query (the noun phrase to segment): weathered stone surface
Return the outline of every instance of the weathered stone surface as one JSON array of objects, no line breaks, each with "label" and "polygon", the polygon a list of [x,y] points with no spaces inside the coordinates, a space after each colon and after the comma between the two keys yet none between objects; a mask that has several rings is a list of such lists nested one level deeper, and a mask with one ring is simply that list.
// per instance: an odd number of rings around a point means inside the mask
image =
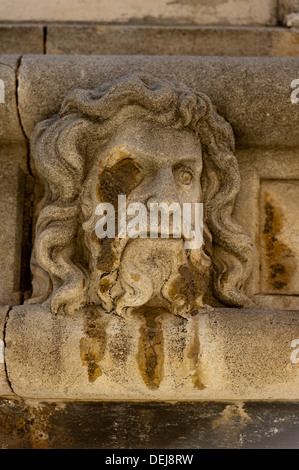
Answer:
[{"label": "weathered stone surface", "polygon": [[237,56],[298,57],[298,33],[296,29],[289,30],[284,28],[262,27],[188,26],[102,25],[71,25],[67,24],[57,25],[11,25],[0,24],[0,54],[42,54],[44,50],[48,54],[72,54],[125,55],[156,55]]},{"label": "weathered stone surface", "polygon": [[147,2],[140,0],[116,0],[112,2],[104,0],[99,3],[97,0],[84,0],[74,5],[70,0],[62,0],[57,3],[53,4],[44,0],[28,0],[24,10],[21,0],[2,0],[0,7],[0,16],[3,21],[45,21],[49,22],[62,21],[81,21],[123,23],[136,23],[140,22],[151,24],[157,23],[176,24],[222,24],[239,25],[258,24],[267,25],[276,23],[276,0],[270,0],[252,0],[248,2],[244,0],[179,0],[170,2],[166,0],[154,0]]},{"label": "weathered stone surface", "polygon": [[16,85],[16,76],[19,60],[17,56],[2,55],[0,58],[0,76],[1,84],[0,88],[1,92],[0,103],[0,120],[1,124],[0,129],[0,142],[13,141],[17,140],[24,141],[24,137],[19,120],[17,108]]},{"label": "weathered stone surface", "polygon": [[[114,312],[126,318],[139,308],[151,318],[151,309],[164,310],[185,317],[192,315],[194,310],[212,306],[254,307],[244,290],[252,265],[252,251],[251,240],[230,216],[239,187],[239,174],[234,153],[234,137],[231,127],[216,111],[209,97],[180,85],[148,75],[130,76],[89,91],[76,90],[65,98],[59,115],[39,124],[32,135],[31,148],[37,175],[45,186],[45,193],[37,223],[32,261],[33,281],[34,288],[31,303],[49,302],[53,313],[71,313],[75,309],[90,305],[100,305],[108,312]],[[127,228],[115,230],[115,220],[107,239],[98,231],[102,204],[108,204],[114,215],[124,218]],[[154,222],[153,205],[176,204],[176,216],[164,213],[162,223]],[[187,234],[184,226],[187,220],[184,204],[189,204],[193,227]],[[137,204],[142,212],[137,228],[132,217]],[[200,204],[204,207],[203,240],[201,239]],[[211,177],[217,186],[217,193],[210,192]],[[119,207],[119,197],[127,199],[126,207]]]},{"label": "weathered stone surface", "polygon": [[0,24],[0,54],[43,54],[44,46],[44,29],[42,25],[28,25]]},{"label": "weathered stone surface", "polygon": [[148,72],[158,77],[176,81],[207,94],[217,107],[219,112],[233,127],[237,146],[268,147],[295,147],[299,144],[297,130],[299,123],[298,104],[291,103],[291,82],[298,77],[298,58],[239,58],[149,57],[115,57],[84,56],[58,57],[51,56],[43,57],[29,57],[22,61],[19,78],[19,100],[21,116],[27,136],[30,137],[34,127],[40,121],[51,116],[58,111],[67,92],[76,88],[91,89],[116,78],[136,72]]},{"label": "weathered stone surface", "polygon": [[1,165],[0,184],[0,221],[1,225],[0,246],[0,304],[5,305],[15,305],[20,303],[21,299],[21,289],[20,282],[22,255],[22,248],[24,197],[24,187],[25,183],[24,166],[24,162],[21,163],[22,156],[26,158],[27,149],[21,146],[3,145],[0,149],[0,161]]},{"label": "weathered stone surface", "polygon": [[[202,449],[298,449],[299,442],[298,429],[298,404],[282,402],[274,403],[207,402],[199,403],[84,403],[80,402],[68,403],[42,403],[0,399],[0,449],[105,449],[98,457],[97,464],[104,465],[106,458],[129,456],[149,461],[150,454],[158,456],[165,460],[165,449],[171,449],[170,453],[193,456],[192,465],[199,467],[202,461]],[[138,452],[139,449],[147,449],[147,452]]]},{"label": "weathered stone surface", "polygon": [[[6,330],[6,363],[10,382],[15,393],[23,397],[43,399],[121,400],[180,401],[193,400],[198,401],[218,399],[225,400],[298,400],[299,371],[298,356],[298,342],[294,347],[294,340],[299,338],[299,318],[297,312],[270,312],[230,309],[220,309],[210,313],[198,315],[187,321],[174,316],[164,315],[160,316],[164,357],[158,352],[157,361],[163,359],[164,363],[160,382],[151,388],[144,380],[139,362],[140,340],[142,333],[142,323],[140,317],[128,322],[114,315],[102,314],[98,311],[79,311],[72,316],[55,316],[41,306],[18,306],[10,312]],[[99,336],[91,334],[101,331]]]},{"label": "weathered stone surface", "polygon": [[298,57],[299,51],[299,32],[295,30],[288,30],[284,28],[248,27],[227,27],[157,26],[91,25],[48,25],[47,30],[46,54],[88,54],[111,55],[176,55],[199,56],[237,56]]},{"label": "weathered stone surface", "polygon": [[[269,150],[251,149],[239,149],[236,153],[241,175],[241,188],[238,195],[234,213],[235,217],[254,242],[254,267],[251,279],[247,287],[247,293],[254,301],[258,305],[265,308],[299,310],[299,298],[297,294],[297,255],[299,248],[299,241],[297,235],[297,208],[296,203],[297,199],[299,172],[298,154],[297,150],[287,150],[273,149]],[[250,213],[250,217],[243,216]]]},{"label": "weathered stone surface", "polygon": [[6,317],[9,310],[9,306],[0,306],[0,396],[4,397],[8,396],[14,396],[12,391],[7,380],[5,366],[5,355],[4,332]]},{"label": "weathered stone surface", "polygon": [[298,263],[299,235],[294,222],[298,210],[299,200],[299,180],[268,180],[261,181],[261,232],[260,237],[262,242],[261,251],[261,279],[262,283],[261,288],[263,293],[299,295],[299,268]]},{"label": "weathered stone surface", "polygon": [[[15,392],[20,396],[39,399],[135,400],[232,400],[237,399],[298,400],[299,373],[296,348],[299,338],[297,275],[298,239],[295,226],[299,173],[297,149],[299,114],[291,83],[298,76],[298,59],[269,59],[138,57],[30,57],[24,59],[19,76],[20,110],[26,133],[29,138],[36,123],[50,117],[50,122],[40,124],[31,141],[37,172],[48,183],[43,216],[38,220],[36,245],[39,258],[33,259],[32,267],[41,269],[38,281],[47,288],[35,302],[51,302],[52,312],[44,305],[17,307],[10,314],[6,334],[8,376]],[[128,93],[123,81],[121,99],[127,104],[125,97],[134,91],[135,114],[127,126],[120,120],[111,135],[108,125],[116,115],[113,107],[119,98],[98,107],[99,96],[106,96],[109,81],[136,71],[146,72],[184,84],[209,95],[223,117],[231,123],[237,139],[237,158],[242,178],[242,184],[233,216],[255,243],[255,263],[247,296],[253,298],[258,306],[269,307],[274,311],[221,309],[214,312],[202,310],[200,315],[179,307],[181,283],[177,282],[172,292],[175,308],[171,315],[163,306],[150,303],[151,314],[141,309],[127,313],[133,296],[128,289],[120,293],[118,282],[129,285],[126,270],[122,265],[112,283],[100,284],[94,273],[99,270],[105,279],[111,272],[115,254],[108,242],[103,253],[91,237],[94,219],[90,218],[99,200],[112,200],[120,189],[130,189],[140,168],[148,167],[157,194],[175,195],[164,173],[157,184],[156,173],[171,168],[170,175],[184,156],[175,149],[183,149],[189,157],[201,161],[199,146],[190,134],[182,136],[180,128],[166,130],[154,127],[163,98],[152,102],[147,90],[157,93],[161,83],[151,89],[152,79],[146,78],[146,87],[132,84]],[[224,120],[212,113],[209,121],[218,123],[211,135],[196,127],[201,117],[200,99],[187,89],[181,89],[175,115],[192,124],[193,108],[198,112],[195,125],[206,151],[212,141],[226,151],[223,167],[239,169],[233,154],[233,136]],[[149,303],[164,283],[156,275],[160,251],[152,248],[133,250],[121,260],[128,267],[137,266],[139,257],[146,266],[151,256],[152,269],[146,270],[159,280],[149,293]],[[136,90],[142,88],[146,103],[155,109],[155,119],[146,111],[147,124],[137,114]],[[66,316],[60,314],[69,301],[77,302],[77,307],[94,305]],[[60,116],[52,117],[69,91],[75,92],[65,100]],[[219,194],[220,180],[218,166],[212,175]],[[131,284],[136,292],[140,274],[133,271]],[[140,192],[139,197],[152,197],[152,186]],[[95,294],[98,290],[105,301],[100,310]],[[236,196],[238,186],[233,178],[228,186]],[[124,172],[118,168],[120,155],[121,164],[131,162]],[[149,284],[146,279],[142,286],[139,302]],[[104,154],[99,144],[104,136],[107,140]],[[85,161],[89,161],[88,178],[82,184],[86,174]],[[84,217],[80,214],[79,201],[84,205]],[[271,241],[279,256],[268,248]],[[85,249],[93,245],[92,258]],[[210,109],[207,97],[200,95],[205,104]],[[97,91],[92,90],[105,82],[106,86]],[[298,311],[277,312],[278,308]],[[213,146],[213,159],[218,153]],[[137,168],[131,165],[136,158]]]}]

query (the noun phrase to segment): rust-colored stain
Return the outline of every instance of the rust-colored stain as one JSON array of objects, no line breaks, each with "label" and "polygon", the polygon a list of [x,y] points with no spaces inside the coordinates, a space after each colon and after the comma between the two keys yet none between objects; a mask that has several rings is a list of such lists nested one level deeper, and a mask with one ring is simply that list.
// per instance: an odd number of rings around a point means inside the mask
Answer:
[{"label": "rust-colored stain", "polygon": [[173,281],[169,289],[168,294],[170,298],[174,303],[183,301],[185,306],[190,310],[190,315],[195,315],[198,309],[202,306],[201,304],[205,302],[206,295],[210,292],[210,281],[209,268],[202,271],[197,270],[191,263],[180,266],[178,270],[180,275]]},{"label": "rust-colored stain", "polygon": [[279,207],[273,201],[266,191],[264,194],[264,224],[262,236],[264,242],[265,250],[266,278],[265,282],[269,289],[278,293],[290,292],[290,282],[296,269],[296,260],[294,254],[289,247],[278,239],[280,233],[283,225],[283,214]]},{"label": "rust-colored stain", "polygon": [[101,249],[99,257],[97,259],[97,266],[96,264],[97,269],[103,272],[110,272],[113,270],[114,264],[117,259],[117,257],[114,250],[114,241],[115,240],[106,238],[101,240],[100,239],[101,245]]},{"label": "rust-colored stain", "polygon": [[188,358],[191,362],[191,367],[194,372],[193,372],[192,376],[192,380],[194,385],[197,389],[202,390],[206,388],[204,384],[202,382],[200,376],[199,364],[200,360],[200,344],[199,337],[196,331],[193,334],[192,342],[187,356]]},{"label": "rust-colored stain", "polygon": [[131,271],[130,276],[134,281],[138,282],[141,278],[140,274],[136,273],[132,273]]},{"label": "rust-colored stain", "polygon": [[97,258],[96,265],[97,269],[103,272],[111,272],[117,259],[117,256],[115,252],[114,243],[114,239],[108,238],[103,239],[99,239],[94,231],[92,231],[90,236],[92,244],[95,246],[99,253],[99,255]]},{"label": "rust-colored stain", "polygon": [[153,308],[147,311],[144,309],[140,309],[140,314],[141,312],[144,319],[144,326],[140,326],[140,334],[137,361],[142,378],[148,387],[152,389],[158,389],[163,378],[164,368],[164,341],[161,323],[157,318],[160,313],[161,308],[156,310]]},{"label": "rust-colored stain", "polygon": [[[110,168],[105,168],[98,173],[97,196],[100,201],[103,202],[112,204],[115,210],[115,222],[116,220],[115,232],[117,235],[118,227],[118,195],[128,195],[137,183],[137,177],[139,173],[139,169],[132,159],[127,156],[123,155],[122,159]],[[114,239],[108,238],[99,240],[94,231],[91,236],[91,241],[98,246],[100,253],[97,260],[97,269],[103,272],[109,273],[114,269],[117,258],[114,248]]]},{"label": "rust-colored stain", "polygon": [[228,443],[234,443],[234,448],[242,447],[242,442],[240,439],[243,429],[253,420],[245,411],[243,403],[235,405],[227,405],[217,418],[212,420],[211,428],[214,432],[216,438],[220,435],[226,438]]},{"label": "rust-colored stain", "polygon": [[100,363],[104,356],[107,341],[105,329],[98,313],[96,309],[92,310],[88,310],[85,315],[85,320],[84,325],[86,337],[83,337],[80,342],[80,354],[83,365],[87,366],[89,382],[93,382],[102,375],[102,371]]},{"label": "rust-colored stain", "polygon": [[53,403],[36,404],[35,406],[31,406],[19,400],[10,400],[2,399],[0,402],[0,436],[1,440],[0,445],[1,449],[9,448],[18,449],[22,448],[27,449],[44,449],[53,448],[53,439],[59,439],[67,446],[73,445],[73,439],[69,434],[67,430],[59,426],[52,425],[52,416],[57,415],[62,411],[63,407],[58,407]]},{"label": "rust-colored stain", "polygon": [[99,284],[99,289],[101,293],[106,293],[109,289],[110,285],[109,278],[108,280],[105,276],[103,279],[102,278]]},{"label": "rust-colored stain", "polygon": [[116,163],[115,165],[110,168],[105,168],[100,171],[98,178],[97,192],[98,198],[101,202],[111,203],[117,212],[118,200],[118,195],[128,195],[132,189],[136,186],[137,178],[140,170],[131,158],[124,158]]}]

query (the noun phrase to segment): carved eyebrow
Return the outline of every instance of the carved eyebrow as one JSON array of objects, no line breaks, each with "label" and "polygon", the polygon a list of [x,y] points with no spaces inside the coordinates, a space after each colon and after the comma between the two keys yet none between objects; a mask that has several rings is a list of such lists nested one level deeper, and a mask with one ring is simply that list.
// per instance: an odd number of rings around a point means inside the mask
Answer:
[{"label": "carved eyebrow", "polygon": [[173,166],[174,169],[178,169],[184,167],[188,168],[191,170],[196,172],[196,171],[200,172],[202,169],[202,163],[199,159],[195,158],[193,159],[187,158],[189,159],[183,159],[180,161],[176,162]]}]

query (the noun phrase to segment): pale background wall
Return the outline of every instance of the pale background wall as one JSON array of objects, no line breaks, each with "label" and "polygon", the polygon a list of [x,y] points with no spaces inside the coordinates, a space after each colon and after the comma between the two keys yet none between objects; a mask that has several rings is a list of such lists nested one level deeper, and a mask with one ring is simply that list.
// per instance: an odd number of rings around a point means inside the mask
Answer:
[{"label": "pale background wall", "polygon": [[14,22],[23,21],[46,21],[53,22],[66,21],[132,23],[164,23],[214,25],[218,24],[235,25],[272,25],[277,23],[277,0],[171,0],[154,0],[148,1],[140,0],[37,0],[2,0],[0,4],[0,21]]}]

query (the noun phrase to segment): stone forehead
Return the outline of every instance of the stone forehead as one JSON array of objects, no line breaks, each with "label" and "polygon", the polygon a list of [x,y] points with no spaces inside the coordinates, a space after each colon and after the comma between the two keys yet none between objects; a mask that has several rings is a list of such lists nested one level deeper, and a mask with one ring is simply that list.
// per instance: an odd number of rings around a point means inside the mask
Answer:
[{"label": "stone forehead", "polygon": [[102,154],[106,155],[113,154],[118,151],[130,154],[135,152],[141,156],[162,157],[168,158],[172,160],[178,158],[201,160],[201,145],[199,137],[196,134],[184,129],[176,129],[165,127],[152,121],[129,119],[122,126],[112,137]]}]

